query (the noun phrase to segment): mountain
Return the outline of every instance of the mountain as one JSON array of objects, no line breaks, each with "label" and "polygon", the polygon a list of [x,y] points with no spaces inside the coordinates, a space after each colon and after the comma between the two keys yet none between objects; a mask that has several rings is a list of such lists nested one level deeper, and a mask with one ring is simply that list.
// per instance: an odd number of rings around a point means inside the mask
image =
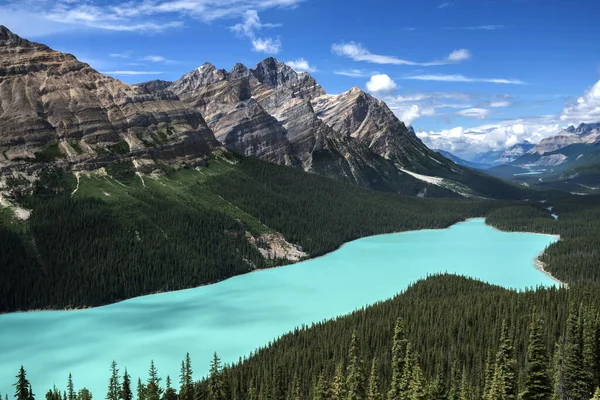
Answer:
[{"label": "mountain", "polygon": [[544,139],[527,153],[515,160],[511,162],[511,165],[527,169],[566,170],[577,165],[584,165],[594,163],[600,156],[600,123],[588,124],[581,123],[578,127],[570,126],[557,134]]},{"label": "mountain", "polygon": [[167,163],[197,165],[215,148],[220,146],[199,112],[183,105],[174,94],[168,91],[149,91],[133,87],[97,72],[71,55],[54,51],[44,45],[28,41],[15,35],[5,27],[0,26],[0,144],[0,168],[7,166],[24,170],[35,169],[36,164],[54,161],[68,165],[75,169],[96,169],[126,155],[151,169],[156,160]]},{"label": "mountain", "polygon": [[474,169],[483,170],[490,168],[492,165],[490,164],[478,163],[465,160],[449,152],[444,150],[436,149],[435,151],[441,154],[441,155],[457,164]]},{"label": "mountain", "polygon": [[516,144],[504,150],[493,150],[481,153],[477,153],[463,158],[468,158],[467,161],[482,164],[486,164],[491,167],[509,163],[531,150],[536,145],[526,142]]},{"label": "mountain", "polygon": [[385,103],[356,87],[338,95],[328,95],[310,74],[297,72],[286,64],[269,57],[252,68],[237,63],[229,72],[218,68],[208,62],[167,86],[165,82],[146,82],[137,86],[150,91],[168,89],[189,106],[201,113],[219,141],[227,148],[241,154],[323,175],[378,190],[425,195],[507,196],[520,197],[518,188],[505,186],[501,193],[495,189],[506,184],[458,165],[426,147],[416,136],[413,130],[398,119]]}]

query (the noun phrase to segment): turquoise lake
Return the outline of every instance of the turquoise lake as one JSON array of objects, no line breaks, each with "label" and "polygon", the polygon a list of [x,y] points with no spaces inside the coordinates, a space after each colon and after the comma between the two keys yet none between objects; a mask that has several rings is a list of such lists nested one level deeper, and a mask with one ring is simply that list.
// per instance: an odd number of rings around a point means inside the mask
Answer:
[{"label": "turquoise lake", "polygon": [[136,383],[140,375],[144,381],[152,358],[164,380],[168,373],[177,383],[181,361],[187,352],[191,353],[194,378],[199,378],[207,372],[212,352],[217,351],[224,361],[231,362],[298,326],[348,313],[360,307],[390,298],[414,282],[431,274],[447,272],[468,276],[513,289],[557,285],[552,279],[534,267],[534,259],[557,238],[545,235],[501,232],[486,225],[483,219],[473,219],[442,230],[427,230],[375,236],[354,241],[325,256],[293,265],[238,276],[216,284],[187,290],[141,297],[110,305],[87,310],[17,313],[0,315],[0,393],[12,396],[14,379],[21,364],[25,366],[35,394],[40,398],[55,384],[63,391],[70,371],[77,390],[86,385],[97,400],[105,398],[111,360],[116,359],[122,372],[125,365]]}]

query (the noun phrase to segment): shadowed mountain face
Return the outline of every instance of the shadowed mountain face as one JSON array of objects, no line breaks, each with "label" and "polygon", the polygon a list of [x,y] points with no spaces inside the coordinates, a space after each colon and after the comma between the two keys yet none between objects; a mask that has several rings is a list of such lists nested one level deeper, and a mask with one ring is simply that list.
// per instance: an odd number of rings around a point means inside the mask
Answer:
[{"label": "shadowed mountain face", "polygon": [[91,169],[99,162],[127,154],[141,158],[164,160],[168,163],[176,162],[195,163],[204,158],[218,143],[199,112],[185,105],[170,91],[136,88],[101,74],[71,55],[54,51],[44,45],[28,41],[13,34],[7,28],[0,26],[0,165],[12,162],[28,163],[62,160]]}]

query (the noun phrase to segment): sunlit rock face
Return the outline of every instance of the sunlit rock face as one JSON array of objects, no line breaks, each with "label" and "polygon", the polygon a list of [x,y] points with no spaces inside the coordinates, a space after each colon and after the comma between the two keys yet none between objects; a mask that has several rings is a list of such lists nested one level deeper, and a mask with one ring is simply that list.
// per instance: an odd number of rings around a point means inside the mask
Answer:
[{"label": "sunlit rock face", "polygon": [[164,90],[158,86],[150,90],[140,87],[133,87],[96,71],[86,64],[78,61],[74,56],[55,51],[44,45],[28,41],[17,36],[4,27],[0,27],[0,155],[0,162],[19,161],[35,161],[37,153],[53,148],[55,158],[71,163],[83,164],[109,158],[118,154],[120,158],[126,155],[147,156],[167,162],[196,162],[204,157],[218,143],[199,112],[182,103],[171,91]]}]

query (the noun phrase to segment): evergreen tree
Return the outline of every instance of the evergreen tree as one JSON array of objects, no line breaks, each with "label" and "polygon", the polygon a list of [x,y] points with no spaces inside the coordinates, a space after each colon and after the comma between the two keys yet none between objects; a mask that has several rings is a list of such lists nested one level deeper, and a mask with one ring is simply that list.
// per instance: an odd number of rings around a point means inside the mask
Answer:
[{"label": "evergreen tree", "polygon": [[298,377],[297,373],[294,373],[294,375],[290,392],[288,396],[288,400],[301,400],[303,399],[302,394],[302,392],[299,378]]},{"label": "evergreen tree", "polygon": [[499,349],[496,355],[495,370],[494,376],[488,397],[489,400],[512,400],[516,399],[517,391],[516,361],[514,357],[514,351],[512,343],[512,339],[508,332],[507,321],[503,321],[502,325]]},{"label": "evergreen tree", "polygon": [[599,365],[597,364],[598,358],[598,323],[596,311],[593,307],[589,307],[586,311],[585,309],[582,331],[582,383],[587,397],[592,396],[594,390],[598,384],[597,380],[597,376]]},{"label": "evergreen tree", "polygon": [[158,372],[152,359],[149,370],[149,375],[146,386],[145,391],[145,396],[146,400],[160,400],[163,391],[160,385],[161,378],[159,377]]},{"label": "evergreen tree", "polygon": [[166,381],[166,387],[162,397],[162,400],[177,400],[178,398],[176,391],[175,391],[173,387],[172,389],[170,376],[167,376]]},{"label": "evergreen tree", "polygon": [[390,389],[388,393],[388,400],[401,400],[401,383],[404,372],[404,364],[406,356],[407,345],[408,341],[406,335],[403,318],[398,318],[395,325],[392,350],[392,380]]},{"label": "evergreen tree", "polygon": [[380,387],[378,365],[376,356],[372,359],[371,371],[369,381],[369,389],[367,399],[370,400],[383,400],[383,396],[382,396]]},{"label": "evergreen tree", "polygon": [[454,358],[451,366],[449,380],[448,396],[448,400],[460,400],[461,377],[462,377],[460,373],[461,369],[459,367],[459,362],[457,358]]},{"label": "evergreen tree", "polygon": [[580,313],[576,310],[572,308],[567,321],[567,327],[564,348],[564,378],[565,394],[567,398],[577,400],[587,398],[585,384],[583,380],[584,373],[583,368],[583,351],[582,322]]},{"label": "evergreen tree", "polygon": [[313,390],[313,400],[330,400],[331,396],[329,384],[325,376],[323,371],[320,372],[315,388]]},{"label": "evergreen tree", "polygon": [[429,398],[432,400],[448,400],[444,389],[444,385],[442,380],[439,374],[429,383],[428,388]]},{"label": "evergreen tree", "polygon": [[347,396],[345,384],[345,379],[343,367],[343,363],[338,363],[336,367],[335,374],[333,380],[331,384],[331,400],[345,400],[346,396]]},{"label": "evergreen tree", "polygon": [[406,348],[405,356],[405,360],[403,364],[403,373],[398,390],[397,399],[400,400],[409,400],[409,395],[410,385],[413,378],[413,369],[416,364],[415,356],[412,344],[408,341]]},{"label": "evergreen tree", "polygon": [[22,365],[17,376],[16,375],[17,381],[13,386],[15,386],[16,391],[14,396],[16,400],[29,400],[33,398],[33,394],[31,392],[31,386],[26,376],[26,371]]},{"label": "evergreen tree", "polygon": [[598,388],[597,388],[594,395],[590,400],[600,400],[600,387]]},{"label": "evergreen tree", "polygon": [[471,396],[471,388],[470,388],[468,380],[466,367],[463,366],[460,385],[459,398],[461,400],[470,400]]},{"label": "evergreen tree", "polygon": [[88,389],[84,387],[85,388],[80,389],[77,395],[77,400],[92,400],[93,398],[92,394]]},{"label": "evergreen tree", "polygon": [[122,383],[119,396],[120,400],[133,400],[133,397],[131,385],[131,378],[127,371],[126,367],[123,376]]},{"label": "evergreen tree", "polygon": [[360,357],[358,343],[357,334],[355,330],[352,335],[348,356],[348,363],[346,383],[347,397],[348,400],[364,400],[366,391],[365,388],[365,377],[362,358]]},{"label": "evergreen tree", "polygon": [[119,400],[120,391],[120,387],[118,371],[117,364],[114,359],[111,364],[111,376],[109,380],[108,393],[107,391],[106,400]]},{"label": "evergreen tree", "polygon": [[194,400],[194,390],[192,374],[191,360],[188,352],[184,361],[182,361],[180,377],[180,392],[179,394],[180,400]]},{"label": "evergreen tree", "polygon": [[564,371],[564,336],[556,343],[553,358],[553,393],[552,400],[561,400],[565,399]]},{"label": "evergreen tree", "polygon": [[524,382],[524,390],[522,396],[522,400],[550,400],[552,395],[552,385],[548,368],[549,360],[543,334],[543,324],[535,309],[532,314],[529,329],[529,338],[526,357],[525,375]]},{"label": "evergreen tree", "polygon": [[226,396],[226,391],[221,369],[221,362],[216,352],[215,352],[213,356],[213,360],[211,361],[209,377],[208,385],[209,393],[209,400],[225,400]]},{"label": "evergreen tree", "polygon": [[144,384],[142,383],[141,378],[138,378],[137,389],[137,400],[146,400],[146,389]]},{"label": "evergreen tree", "polygon": [[67,400],[75,400],[76,394],[75,392],[71,373],[69,373],[67,385]]},{"label": "evergreen tree", "polygon": [[256,390],[256,385],[255,380],[256,379],[252,378],[249,385],[248,390],[247,399],[250,400],[258,400],[258,394]]},{"label": "evergreen tree", "polygon": [[416,363],[411,367],[412,372],[408,390],[408,400],[427,400],[427,393],[425,389],[425,383],[422,371],[419,365],[418,360],[418,356],[414,357]]},{"label": "evergreen tree", "polygon": [[272,375],[271,394],[271,400],[285,400],[285,394],[286,394],[284,377],[281,365],[277,364]]},{"label": "evergreen tree", "polygon": [[483,400],[488,399],[489,394],[494,375],[494,360],[492,351],[488,350],[485,367],[484,376],[483,397],[482,395]]}]

